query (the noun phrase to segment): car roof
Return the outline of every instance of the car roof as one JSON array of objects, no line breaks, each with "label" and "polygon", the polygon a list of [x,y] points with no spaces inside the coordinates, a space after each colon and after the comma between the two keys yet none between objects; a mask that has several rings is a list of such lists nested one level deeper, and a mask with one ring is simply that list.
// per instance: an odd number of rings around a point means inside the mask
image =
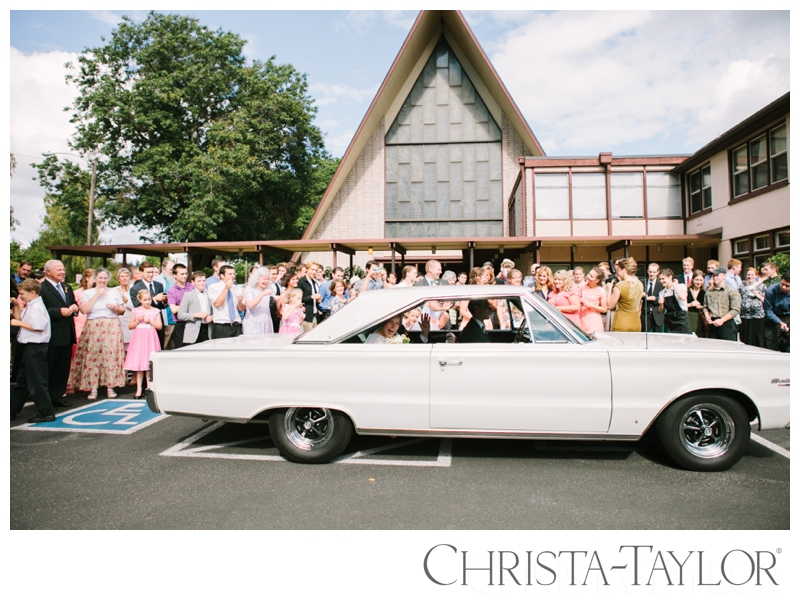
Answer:
[{"label": "car roof", "polygon": [[332,342],[378,323],[384,319],[408,310],[428,300],[443,299],[469,300],[475,298],[495,298],[505,296],[517,296],[531,293],[531,289],[523,286],[472,285],[454,286],[420,286],[387,288],[363,293],[316,327],[296,339],[295,344],[311,343],[315,344]]}]

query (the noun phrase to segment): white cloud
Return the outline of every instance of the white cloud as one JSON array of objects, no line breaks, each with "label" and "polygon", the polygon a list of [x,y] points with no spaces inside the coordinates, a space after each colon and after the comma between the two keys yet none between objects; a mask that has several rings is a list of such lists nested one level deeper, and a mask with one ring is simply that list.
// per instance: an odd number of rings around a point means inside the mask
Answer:
[{"label": "white cloud", "polygon": [[334,28],[338,30],[345,29],[358,32],[364,32],[371,29],[387,26],[406,31],[410,30],[418,14],[418,11],[385,10],[381,11],[356,10],[347,12],[342,20],[339,20],[334,23]]},{"label": "white cloud", "polygon": [[65,107],[71,104],[76,94],[75,88],[67,85],[64,78],[67,72],[63,65],[67,62],[76,60],[77,55],[64,52],[37,53],[26,55],[12,47],[10,53],[10,150],[17,158],[17,168],[11,183],[10,203],[14,207],[15,218],[20,222],[12,236],[25,245],[36,238],[44,212],[44,191],[32,178],[36,176],[36,171],[28,164],[41,161],[43,152],[69,151],[67,141],[75,128],[69,123],[70,113],[62,111]]},{"label": "white cloud", "polygon": [[115,27],[121,22],[121,15],[119,15],[107,10],[90,10],[89,12],[92,17],[96,20],[106,24],[110,26]]},{"label": "white cloud", "polygon": [[350,86],[339,84],[332,84],[317,83],[309,85],[309,92],[315,99],[317,105],[320,106],[342,101],[356,102],[360,103],[366,101],[371,100],[377,92],[378,87],[377,85],[362,89],[358,89]]},{"label": "white cloud", "polygon": [[537,13],[533,19],[507,32],[494,43],[490,58],[549,155],[593,154],[609,150],[618,154],[640,153],[669,154],[693,151],[789,90],[789,41],[788,12],[579,12]]}]

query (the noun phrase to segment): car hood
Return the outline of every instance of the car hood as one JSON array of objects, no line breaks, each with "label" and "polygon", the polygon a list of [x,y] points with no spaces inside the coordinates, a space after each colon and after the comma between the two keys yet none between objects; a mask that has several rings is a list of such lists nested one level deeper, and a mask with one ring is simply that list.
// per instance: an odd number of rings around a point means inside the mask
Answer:
[{"label": "car hood", "polygon": [[693,335],[658,333],[603,332],[594,334],[597,339],[590,344],[604,347],[610,349],[619,349],[662,350],[684,352],[694,351],[701,352],[728,352],[775,353],[773,351],[737,342],[723,340],[700,338]]},{"label": "car hood", "polygon": [[242,335],[237,337],[212,340],[179,348],[168,352],[173,353],[186,353],[213,350],[256,350],[282,348],[290,345],[294,339],[294,335],[280,334],[257,334],[255,335]]}]

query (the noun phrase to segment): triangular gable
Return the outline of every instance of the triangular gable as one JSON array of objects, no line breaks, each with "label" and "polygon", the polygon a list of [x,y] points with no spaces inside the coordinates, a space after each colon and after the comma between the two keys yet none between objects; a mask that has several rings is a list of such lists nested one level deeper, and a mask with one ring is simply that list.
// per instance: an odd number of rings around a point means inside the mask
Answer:
[{"label": "triangular gable", "polygon": [[444,36],[464,57],[475,71],[481,82],[475,81],[475,87],[484,86],[489,98],[485,98],[501,109],[533,156],[545,156],[544,152],[500,78],[459,11],[421,11],[345,153],[304,234],[303,239],[312,238],[323,216],[330,206],[384,116],[390,115],[394,121],[395,103],[405,100],[404,90],[420,60],[431,52],[432,44]]}]

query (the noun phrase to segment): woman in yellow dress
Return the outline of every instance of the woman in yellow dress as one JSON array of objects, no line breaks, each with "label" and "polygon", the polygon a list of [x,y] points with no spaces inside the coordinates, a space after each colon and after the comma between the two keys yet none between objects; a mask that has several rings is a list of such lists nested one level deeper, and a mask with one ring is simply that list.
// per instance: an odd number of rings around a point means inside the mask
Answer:
[{"label": "woman in yellow dress", "polygon": [[615,261],[615,267],[619,281],[614,286],[607,303],[608,309],[616,308],[610,331],[625,332],[641,332],[640,314],[640,302],[644,292],[642,282],[636,277],[637,263],[633,258],[622,258]]}]

